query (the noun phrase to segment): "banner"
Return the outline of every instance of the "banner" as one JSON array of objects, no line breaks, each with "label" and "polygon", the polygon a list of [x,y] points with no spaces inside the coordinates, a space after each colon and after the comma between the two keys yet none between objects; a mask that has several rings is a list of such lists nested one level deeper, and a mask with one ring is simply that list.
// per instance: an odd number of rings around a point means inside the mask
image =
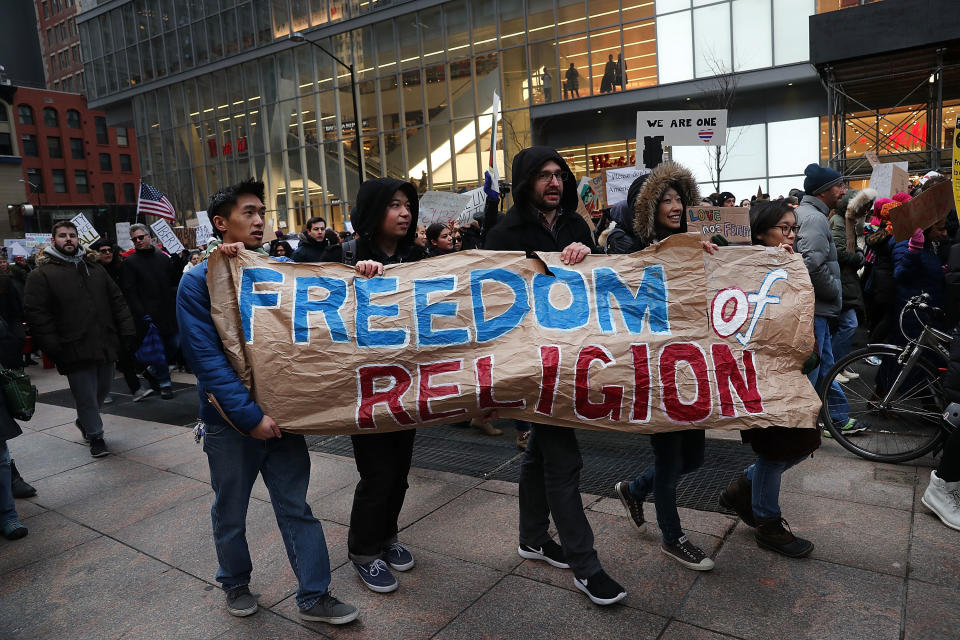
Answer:
[{"label": "banner", "polygon": [[745,207],[691,207],[686,210],[688,231],[695,231],[702,234],[704,241],[718,234],[724,237],[732,245],[748,245],[752,243],[750,227],[749,208]]},{"label": "banner", "polygon": [[680,234],[630,256],[590,256],[579,265],[563,266],[556,252],[529,259],[521,252],[469,251],[412,263],[387,266],[383,277],[360,278],[352,268],[337,264],[279,263],[247,250],[235,259],[213,252],[208,275],[212,314],[228,358],[263,410],[288,431],[320,434],[382,432],[464,420],[492,408],[501,416],[574,427],[648,433],[694,428],[730,430],[764,426],[813,427],[821,402],[800,368],[813,350],[813,290],[801,256],[765,247],[723,247],[712,257],[703,251],[697,234]]}]

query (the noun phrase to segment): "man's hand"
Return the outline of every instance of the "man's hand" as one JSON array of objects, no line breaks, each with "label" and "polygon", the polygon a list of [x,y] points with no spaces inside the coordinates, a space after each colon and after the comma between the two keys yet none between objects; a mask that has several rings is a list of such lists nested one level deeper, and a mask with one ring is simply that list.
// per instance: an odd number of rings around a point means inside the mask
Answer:
[{"label": "man's hand", "polygon": [[563,264],[569,265],[576,264],[582,261],[585,257],[591,253],[591,249],[582,243],[576,242],[565,247],[561,252],[560,256]]},{"label": "man's hand", "polygon": [[251,437],[262,440],[267,440],[273,438],[281,438],[282,435],[276,423],[271,417],[264,415],[258,425],[248,433]]},{"label": "man's hand", "polygon": [[707,254],[713,255],[719,247],[715,244],[711,242],[705,241],[701,241],[702,248]]},{"label": "man's hand", "polygon": [[221,251],[226,257],[236,257],[241,250],[245,248],[243,242],[238,242],[232,243],[218,245],[217,250]]},{"label": "man's hand", "polygon": [[366,260],[356,263],[355,268],[358,274],[364,277],[371,277],[383,274],[383,264],[379,262],[371,260]]}]

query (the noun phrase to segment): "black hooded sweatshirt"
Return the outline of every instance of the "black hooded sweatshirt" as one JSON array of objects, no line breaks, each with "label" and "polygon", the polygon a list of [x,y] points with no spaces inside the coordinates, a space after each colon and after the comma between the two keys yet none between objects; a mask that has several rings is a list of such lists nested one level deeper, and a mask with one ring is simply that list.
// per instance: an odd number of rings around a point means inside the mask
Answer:
[{"label": "black hooded sweatshirt", "polygon": [[[329,247],[324,253],[320,260],[326,262],[344,262],[345,252],[353,254],[350,262],[355,263],[365,260],[374,260],[383,264],[391,264],[416,261],[425,257],[423,249],[414,243],[417,234],[418,206],[418,194],[416,188],[410,183],[391,178],[377,178],[363,182],[358,191],[355,207],[351,215],[351,223],[359,238]],[[405,237],[398,243],[396,252],[392,256],[388,256],[381,251],[375,241],[375,236],[382,220],[386,214],[387,207],[397,191],[403,191],[410,201],[412,218]]]},{"label": "black hooded sweatshirt", "polygon": [[[552,147],[534,146],[520,151],[514,158],[512,167],[514,204],[506,214],[488,234],[484,246],[488,250],[511,250],[556,252],[577,241],[596,251],[592,235],[586,222],[577,212],[577,183],[565,161]],[[557,163],[568,176],[563,183],[563,192],[552,232],[540,222],[539,213],[530,200],[534,177],[541,169],[545,163],[552,160]]]}]

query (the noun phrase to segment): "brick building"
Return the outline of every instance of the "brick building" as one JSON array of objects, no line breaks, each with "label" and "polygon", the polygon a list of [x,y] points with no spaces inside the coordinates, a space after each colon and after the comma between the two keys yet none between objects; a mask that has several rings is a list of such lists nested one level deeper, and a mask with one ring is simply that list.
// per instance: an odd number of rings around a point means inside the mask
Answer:
[{"label": "brick building", "polygon": [[76,0],[35,0],[38,32],[46,78],[46,87],[53,90],[85,93],[80,41],[76,23],[76,19],[79,9]]}]

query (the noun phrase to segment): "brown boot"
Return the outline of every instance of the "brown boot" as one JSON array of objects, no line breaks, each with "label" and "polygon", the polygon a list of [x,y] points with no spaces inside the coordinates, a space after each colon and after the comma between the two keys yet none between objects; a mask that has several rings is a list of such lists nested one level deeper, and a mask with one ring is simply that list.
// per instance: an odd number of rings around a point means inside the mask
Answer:
[{"label": "brown boot", "polygon": [[519,450],[526,450],[529,439],[530,431],[526,430],[527,431],[517,431],[516,439],[516,443]]},{"label": "brown boot", "polygon": [[502,434],[501,430],[493,426],[492,421],[485,421],[478,418],[473,418],[470,423],[473,427],[479,430],[486,435],[491,436],[497,436]]},{"label": "brown boot", "polygon": [[734,478],[724,490],[722,490],[718,500],[719,504],[725,508],[735,512],[739,515],[745,524],[752,527],[757,527],[756,522],[752,508],[752,487],[745,474],[741,473]]},{"label": "brown boot", "polygon": [[771,550],[791,558],[801,558],[810,554],[814,547],[813,542],[794,536],[782,516],[773,518],[757,518],[757,525],[755,536],[758,546]]}]

